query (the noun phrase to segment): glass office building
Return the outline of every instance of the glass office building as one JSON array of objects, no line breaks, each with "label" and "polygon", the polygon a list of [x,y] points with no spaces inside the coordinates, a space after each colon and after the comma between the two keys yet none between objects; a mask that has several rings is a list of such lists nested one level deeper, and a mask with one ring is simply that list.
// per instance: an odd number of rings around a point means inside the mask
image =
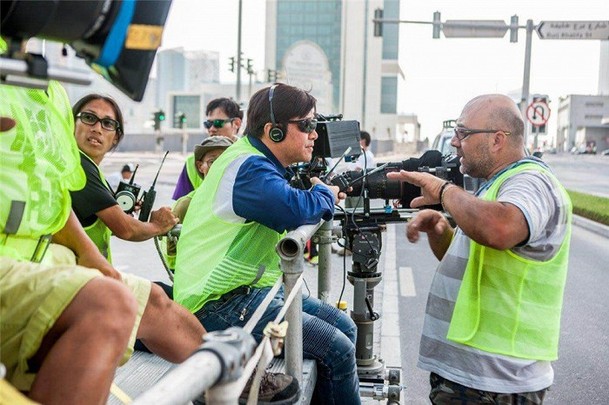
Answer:
[{"label": "glass office building", "polygon": [[400,0],[269,0],[267,4],[266,53],[266,66],[279,72],[278,81],[289,83],[309,90],[318,100],[318,112],[331,114],[342,113],[346,119],[359,120],[362,128],[372,133],[374,141],[373,149],[377,151],[387,151],[395,137],[397,121],[397,106],[398,86],[403,85],[403,75],[398,63],[399,49],[399,24],[384,24],[382,37],[374,37],[374,9],[383,8],[385,19],[399,19]]}]

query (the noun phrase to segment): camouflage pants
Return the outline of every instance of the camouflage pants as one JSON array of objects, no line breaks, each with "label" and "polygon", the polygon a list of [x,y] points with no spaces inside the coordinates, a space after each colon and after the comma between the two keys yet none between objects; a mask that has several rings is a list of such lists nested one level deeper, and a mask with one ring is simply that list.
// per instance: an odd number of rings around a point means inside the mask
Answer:
[{"label": "camouflage pants", "polygon": [[510,394],[496,393],[469,388],[445,379],[435,373],[431,373],[430,378],[431,391],[429,397],[433,404],[457,404],[461,405],[478,404],[519,405],[541,405],[548,388],[535,392],[531,392]]}]

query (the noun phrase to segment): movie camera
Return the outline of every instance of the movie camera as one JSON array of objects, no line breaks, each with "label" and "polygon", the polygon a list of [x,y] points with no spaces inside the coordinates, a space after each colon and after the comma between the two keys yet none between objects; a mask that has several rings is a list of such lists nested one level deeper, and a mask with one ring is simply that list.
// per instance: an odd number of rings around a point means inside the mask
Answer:
[{"label": "movie camera", "polygon": [[157,49],[160,45],[164,26],[172,0],[136,0],[120,1],[98,0],[35,0],[31,1],[1,0],[0,5],[0,34],[7,44],[7,49],[0,59],[0,80],[4,83],[27,87],[46,88],[48,80],[52,79],[75,84],[91,84],[89,71],[50,66],[43,55],[23,52],[24,41],[33,37],[69,44],[76,52],[94,70],[134,100],[141,101],[146,87]]},{"label": "movie camera", "polygon": [[[359,171],[348,171],[341,173],[334,173],[341,160],[353,161],[361,155],[359,122],[353,120],[347,121],[342,121],[342,115],[324,116],[318,114],[318,124],[316,130],[318,137],[315,143],[311,162],[295,166],[292,185],[298,188],[307,189],[311,187],[310,177],[317,177],[323,180],[328,184],[336,185],[350,196],[360,196],[364,199],[375,199],[394,200],[399,201],[400,208],[409,208],[410,202],[420,194],[420,188],[411,184],[387,179],[387,173],[403,170],[410,171],[428,172],[461,186],[463,185],[463,176],[459,169],[459,158],[453,155],[442,156],[440,152],[435,150],[426,151],[420,158],[412,158],[398,162],[391,162],[380,165],[376,168]],[[334,165],[330,167],[329,158],[338,159]],[[435,205],[434,208],[442,209]]]},{"label": "movie camera", "polygon": [[[439,177],[459,185],[463,185],[463,176],[458,169],[459,163],[457,156],[442,156],[439,151],[428,150],[419,158],[412,158],[398,162],[391,162],[380,165],[376,168],[359,171],[349,171],[335,175],[329,182],[337,186],[349,196],[361,196],[373,199],[381,199],[399,201],[399,205],[403,208],[408,208],[412,200],[421,195],[420,188],[409,183],[388,179],[386,174],[390,172],[409,171],[415,171],[431,173]],[[433,207],[441,210],[441,207],[435,206]],[[348,191],[349,186],[352,190]]]}]

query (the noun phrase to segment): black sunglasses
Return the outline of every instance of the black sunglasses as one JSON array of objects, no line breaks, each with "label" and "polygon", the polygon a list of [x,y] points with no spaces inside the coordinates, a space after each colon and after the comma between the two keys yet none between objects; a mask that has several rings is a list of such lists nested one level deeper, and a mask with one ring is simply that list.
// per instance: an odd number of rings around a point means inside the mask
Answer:
[{"label": "black sunglasses", "polygon": [[461,141],[471,135],[481,133],[490,133],[503,132],[507,135],[511,135],[511,132],[507,131],[487,129],[470,129],[462,127],[455,127],[454,130],[455,135],[458,140]]},{"label": "black sunglasses", "polygon": [[109,118],[100,118],[93,113],[85,112],[81,112],[75,116],[83,122],[83,123],[90,126],[94,126],[98,122],[100,122],[102,128],[108,131],[114,131],[119,130],[120,126],[119,122],[113,119]]},{"label": "black sunglasses", "polygon": [[313,132],[316,128],[318,123],[318,120],[314,118],[305,118],[307,119],[294,120],[290,120],[286,121],[289,123],[293,123],[297,124],[298,129],[302,132],[309,133]]},{"label": "black sunglasses", "polygon": [[225,123],[231,123],[236,118],[230,118],[228,119],[223,119],[207,120],[203,122],[203,124],[206,129],[210,129],[212,126],[219,129],[223,127]]}]

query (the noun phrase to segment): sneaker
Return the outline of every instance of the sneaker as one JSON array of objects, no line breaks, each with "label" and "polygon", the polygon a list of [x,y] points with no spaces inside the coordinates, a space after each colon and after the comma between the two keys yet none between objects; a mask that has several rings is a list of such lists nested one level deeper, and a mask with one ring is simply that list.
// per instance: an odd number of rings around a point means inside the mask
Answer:
[{"label": "sneaker", "polygon": [[[261,380],[257,403],[263,405],[285,405],[292,404],[298,401],[299,397],[299,388],[298,381],[291,376],[281,373],[273,373],[265,372]],[[253,381],[253,377],[248,380],[240,397],[239,402],[245,404]],[[252,376],[256,374],[254,372]]]},{"label": "sneaker", "polygon": [[[298,381],[292,377],[282,373],[273,373],[265,372],[261,379],[257,405],[290,405],[296,403],[299,399],[299,388]],[[245,405],[247,402],[255,371],[246,384],[243,391],[240,396],[238,402],[241,405]],[[192,402],[195,405],[206,405],[205,396],[204,394]]]}]

